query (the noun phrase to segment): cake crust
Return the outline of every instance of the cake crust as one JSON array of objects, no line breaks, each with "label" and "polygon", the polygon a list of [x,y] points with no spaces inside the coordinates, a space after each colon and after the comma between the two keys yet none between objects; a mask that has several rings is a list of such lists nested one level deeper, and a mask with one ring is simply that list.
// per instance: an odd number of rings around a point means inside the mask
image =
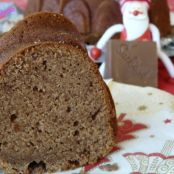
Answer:
[{"label": "cake crust", "polygon": [[0,61],[1,65],[5,61],[7,61],[7,57],[9,57],[16,52],[18,52],[18,49],[37,43],[50,41],[70,43],[76,45],[85,49],[85,46],[82,39],[75,26],[65,17],[59,14],[46,12],[39,12],[28,16],[22,21],[21,21],[11,30],[3,35],[0,39]]}]

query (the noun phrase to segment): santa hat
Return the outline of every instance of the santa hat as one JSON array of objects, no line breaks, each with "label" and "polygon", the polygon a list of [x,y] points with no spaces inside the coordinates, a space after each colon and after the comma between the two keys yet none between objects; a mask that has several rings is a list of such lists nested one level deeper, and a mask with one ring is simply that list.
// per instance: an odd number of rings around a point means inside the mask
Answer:
[{"label": "santa hat", "polygon": [[148,6],[149,9],[151,1],[152,0],[120,0],[120,5],[122,9],[124,5],[128,2],[135,2],[133,1],[138,2],[146,2]]}]

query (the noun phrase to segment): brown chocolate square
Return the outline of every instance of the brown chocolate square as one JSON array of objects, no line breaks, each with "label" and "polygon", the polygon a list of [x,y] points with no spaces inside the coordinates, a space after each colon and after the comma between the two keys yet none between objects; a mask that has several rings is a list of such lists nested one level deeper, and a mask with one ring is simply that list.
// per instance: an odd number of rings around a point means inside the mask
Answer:
[{"label": "brown chocolate square", "polygon": [[107,45],[106,50],[106,67],[105,78],[113,78],[115,81],[130,84],[141,86],[150,86],[157,87],[157,70],[158,66],[157,61],[157,56],[156,45],[154,42],[146,41],[132,41],[130,42],[126,41],[114,40],[110,40]]}]

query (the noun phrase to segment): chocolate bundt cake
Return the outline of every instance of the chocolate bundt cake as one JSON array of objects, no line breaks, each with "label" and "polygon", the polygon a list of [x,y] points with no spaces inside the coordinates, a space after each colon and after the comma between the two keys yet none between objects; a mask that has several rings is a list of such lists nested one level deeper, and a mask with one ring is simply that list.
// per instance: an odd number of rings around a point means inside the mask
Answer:
[{"label": "chocolate bundt cake", "polygon": [[[45,11],[61,13],[71,20],[78,28],[78,29],[84,37],[86,43],[94,44],[102,35],[106,30],[108,28],[114,24],[122,23],[122,15],[120,11],[119,1],[111,0],[50,0],[29,0],[28,6],[26,14],[29,14],[33,12],[40,11]],[[162,36],[166,36],[171,34],[171,30],[169,13],[169,9],[167,4],[167,0],[152,0],[152,4],[149,11],[150,17],[150,21],[156,25],[157,25],[160,31]]]},{"label": "chocolate bundt cake", "polygon": [[39,174],[47,172],[53,173],[57,171],[71,169],[95,162],[109,153],[115,144],[116,124],[116,118],[114,106],[110,93],[102,79],[95,64],[89,58],[76,29],[67,19],[60,15],[52,13],[39,13],[28,17],[21,22],[9,32],[3,35],[0,39],[0,57],[1,61],[0,78],[0,166],[5,172],[5,174]]},{"label": "chocolate bundt cake", "polygon": [[50,0],[29,0],[28,7],[26,13],[27,14],[38,11],[47,11],[51,12],[62,13],[63,14],[73,22],[78,28],[78,29],[82,35],[83,34],[86,43],[95,43],[110,26],[117,23],[121,23],[122,21],[122,17],[120,9],[119,4],[117,1],[113,0]]}]

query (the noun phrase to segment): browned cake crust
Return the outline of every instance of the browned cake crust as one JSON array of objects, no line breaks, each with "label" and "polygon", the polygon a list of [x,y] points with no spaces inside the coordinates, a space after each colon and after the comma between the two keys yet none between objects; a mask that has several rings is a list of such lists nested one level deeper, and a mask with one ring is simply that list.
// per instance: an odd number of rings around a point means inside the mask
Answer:
[{"label": "browned cake crust", "polygon": [[67,19],[61,15],[54,13],[43,12],[41,13],[36,13],[31,15],[27,17],[22,21],[17,24],[11,31],[3,35],[0,40],[0,63],[2,63],[2,61],[6,60],[6,57],[10,57],[11,54],[14,54],[15,51],[19,51],[17,50],[22,47],[26,47],[28,45],[32,45],[33,43],[37,43],[47,41],[60,41],[77,45],[84,47],[84,45],[80,36],[75,26]]},{"label": "browned cake crust", "polygon": [[[41,174],[45,172],[51,173],[61,170],[71,169],[96,162],[101,158],[107,155],[115,144],[116,138],[116,114],[114,104],[110,93],[98,71],[97,67],[89,58],[85,49],[79,46],[79,43],[64,42],[48,41],[46,39],[41,42],[26,44],[25,48],[19,44],[18,49],[12,54],[8,54],[9,58],[5,57],[6,61],[2,66],[0,72],[0,135],[0,168],[3,168],[6,174]],[[57,16],[61,21],[64,17]]]},{"label": "browned cake crust", "polygon": [[122,17],[119,4],[117,1],[113,0],[50,0],[38,0],[36,1],[40,2],[40,6],[37,9],[33,8],[33,4],[37,4],[33,0],[29,0],[29,3],[27,13],[29,13],[39,11],[44,11],[55,12],[63,14],[74,23],[77,27],[80,33],[84,35],[85,41],[86,43],[90,43],[91,44],[96,42],[102,35],[106,30],[109,27],[114,24],[121,23],[122,21]]}]

